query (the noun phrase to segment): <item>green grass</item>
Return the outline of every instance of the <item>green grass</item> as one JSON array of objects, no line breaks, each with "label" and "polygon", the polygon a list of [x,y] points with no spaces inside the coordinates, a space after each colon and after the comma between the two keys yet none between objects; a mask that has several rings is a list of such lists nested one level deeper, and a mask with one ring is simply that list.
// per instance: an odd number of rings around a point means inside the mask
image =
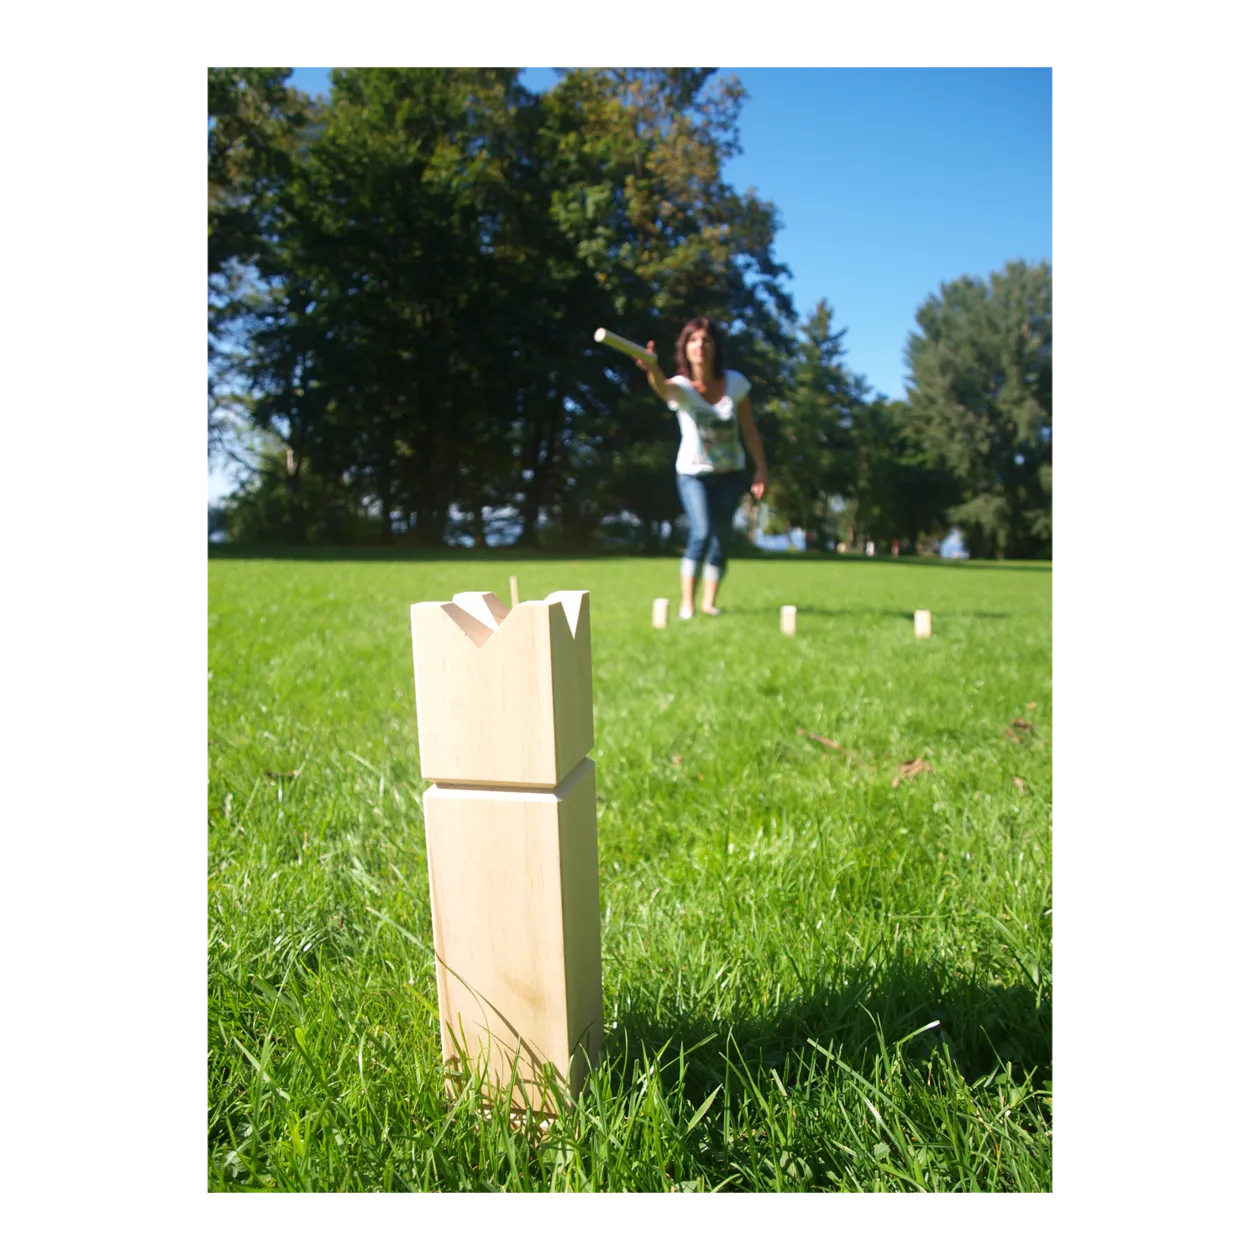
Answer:
[{"label": "green grass", "polygon": [[[789,558],[737,561],[722,596],[727,616],[650,629],[651,598],[677,595],[676,559],[438,561],[232,558],[210,560],[208,1174],[210,1189],[355,1190],[1051,1190],[1051,578],[1049,566]],[[607,1058],[574,1108],[544,1132],[444,1094],[432,955],[407,605],[469,589],[495,589],[506,602],[511,572],[526,599],[569,588],[591,589]],[[799,606],[797,638],[779,634],[778,607]],[[933,611],[932,639],[913,639],[916,607]],[[919,758],[932,767],[893,786],[900,764]],[[843,752],[798,733],[798,726],[841,745]]]}]

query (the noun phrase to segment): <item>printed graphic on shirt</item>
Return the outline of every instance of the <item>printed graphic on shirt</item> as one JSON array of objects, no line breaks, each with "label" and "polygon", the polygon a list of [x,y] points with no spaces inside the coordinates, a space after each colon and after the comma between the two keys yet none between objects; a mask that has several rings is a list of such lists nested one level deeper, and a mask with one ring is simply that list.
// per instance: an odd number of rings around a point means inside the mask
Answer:
[{"label": "printed graphic on shirt", "polygon": [[739,440],[737,426],[733,417],[725,418],[714,412],[707,415],[701,413],[696,415],[697,429],[706,461],[717,471],[738,470],[743,464],[743,452]]}]

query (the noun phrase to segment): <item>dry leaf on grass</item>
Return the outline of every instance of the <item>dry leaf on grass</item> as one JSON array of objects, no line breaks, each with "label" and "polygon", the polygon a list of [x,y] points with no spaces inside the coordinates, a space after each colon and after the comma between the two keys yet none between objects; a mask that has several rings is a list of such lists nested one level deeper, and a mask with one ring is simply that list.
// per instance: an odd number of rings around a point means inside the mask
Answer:
[{"label": "dry leaf on grass", "polygon": [[1019,775],[1014,776],[1014,783],[1020,795],[1024,795],[1026,791],[1026,787],[1024,782]]},{"label": "dry leaf on grass", "polygon": [[798,726],[796,728],[797,732],[827,747],[837,750],[859,765],[864,765],[860,757],[837,742],[827,737],[816,734]]},{"label": "dry leaf on grass", "polygon": [[1033,731],[1036,729],[1033,723],[1027,720],[1020,718],[1015,718],[1011,724],[1012,728],[1023,731]]},{"label": "dry leaf on grass", "polygon": [[933,773],[931,765],[916,757],[913,761],[902,763],[898,766],[899,773],[892,781],[891,786],[895,789],[899,786],[903,778],[908,780],[923,772]]},{"label": "dry leaf on grass", "polygon": [[671,757],[672,763],[675,767],[681,767],[683,763],[683,756],[676,754]]},{"label": "dry leaf on grass", "polygon": [[1030,710],[1037,708],[1037,702],[1033,702],[1027,702],[1026,708]]}]

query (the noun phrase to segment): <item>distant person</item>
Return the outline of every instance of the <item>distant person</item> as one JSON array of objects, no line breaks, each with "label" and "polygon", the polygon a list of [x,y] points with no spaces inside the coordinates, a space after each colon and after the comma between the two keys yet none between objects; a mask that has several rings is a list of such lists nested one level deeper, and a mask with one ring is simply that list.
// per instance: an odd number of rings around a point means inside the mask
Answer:
[{"label": "distant person", "polygon": [[[681,564],[680,620],[694,617],[696,570],[703,560],[701,613],[717,616],[717,589],[726,569],[735,509],[749,485],[740,433],[755,463],[750,492],[760,502],[768,479],[765,457],[749,401],[750,383],[741,373],[725,367],[721,331],[715,321],[702,317],[689,320],[676,340],[676,375],[667,380],[658,363],[636,360],[656,393],[678,414],[681,438],[675,466],[679,493],[691,530]],[[647,349],[655,351],[655,342],[647,341]]]}]

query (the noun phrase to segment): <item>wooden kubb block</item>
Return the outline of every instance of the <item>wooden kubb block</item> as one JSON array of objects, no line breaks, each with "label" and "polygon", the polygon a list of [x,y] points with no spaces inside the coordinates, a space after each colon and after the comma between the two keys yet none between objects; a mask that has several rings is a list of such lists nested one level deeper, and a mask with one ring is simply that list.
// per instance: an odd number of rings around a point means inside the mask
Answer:
[{"label": "wooden kubb block", "polygon": [[594,763],[585,757],[594,741],[588,592],[561,592],[508,609],[490,592],[462,593],[449,602],[412,605],[413,644],[422,775],[434,782],[423,798],[443,1053],[446,1062],[485,1072],[489,1088],[505,1091],[515,1079],[511,1102],[518,1106],[549,1110],[554,1104],[543,1080],[549,1068],[572,1095],[579,1090],[604,1047]]}]

